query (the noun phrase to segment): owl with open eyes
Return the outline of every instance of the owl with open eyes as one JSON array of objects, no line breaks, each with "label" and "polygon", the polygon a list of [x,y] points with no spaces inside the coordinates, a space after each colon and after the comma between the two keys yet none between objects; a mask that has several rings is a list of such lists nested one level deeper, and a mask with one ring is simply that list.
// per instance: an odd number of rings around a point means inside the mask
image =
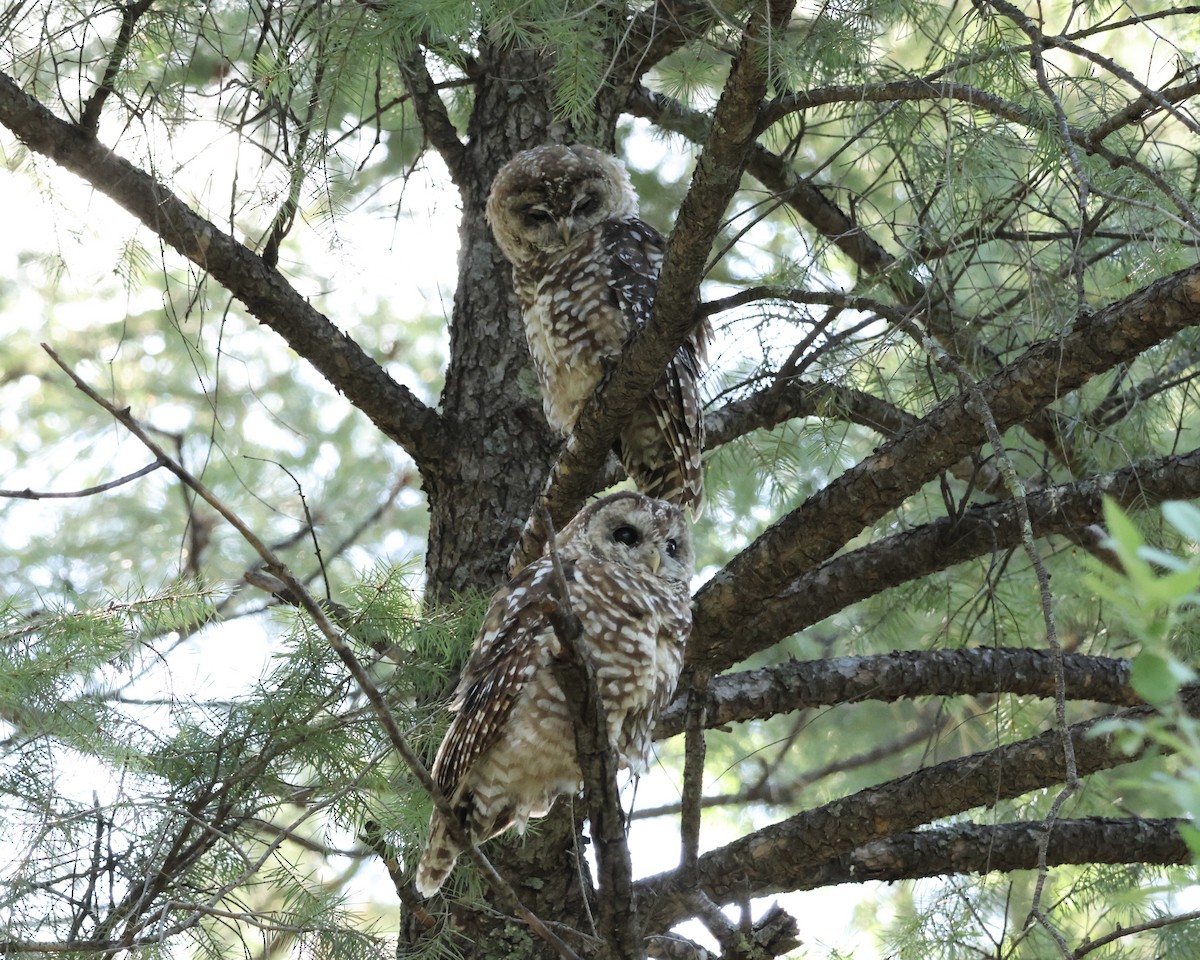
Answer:
[{"label": "owl with open eyes", "polygon": [[[487,204],[487,217],[500,249],[512,265],[515,291],[522,311],[531,356],[542,388],[544,412],[551,426],[569,436],[583,406],[634,335],[651,317],[665,244],[664,236],[637,217],[637,201],[626,168],[614,157],[586,145],[547,145],[519,153],[497,173]],[[702,455],[704,431],[698,386],[709,333],[708,325],[700,322],[619,434],[615,452],[640,492],[687,507],[696,518],[703,507]]]},{"label": "owl with open eyes", "polygon": [[[451,705],[454,716],[440,746],[431,772],[462,827],[477,844],[513,827],[522,832],[529,818],[545,816],[558,796],[576,792],[581,785],[571,714],[551,665],[564,654],[547,610],[556,601],[552,558],[544,556],[524,569],[493,596]],[[627,490],[585,506],[557,536],[556,545],[572,607],[583,629],[577,644],[595,665],[597,689],[605,710],[609,739],[621,768],[640,774],[650,766],[653,726],[674,692],[691,628],[690,584],[694,563],[688,520],[677,506]],[[430,835],[415,874],[415,888],[424,896],[432,896],[447,879],[461,850],[450,837],[440,810],[431,817]]]}]

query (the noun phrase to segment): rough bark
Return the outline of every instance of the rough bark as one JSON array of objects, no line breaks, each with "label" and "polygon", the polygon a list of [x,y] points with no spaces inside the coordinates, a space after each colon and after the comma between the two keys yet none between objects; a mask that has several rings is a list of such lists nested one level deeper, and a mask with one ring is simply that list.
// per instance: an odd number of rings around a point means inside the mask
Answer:
[{"label": "rough bark", "polygon": [[[505,578],[507,559],[561,441],[547,426],[529,357],[520,310],[512,291],[511,267],[496,247],[483,212],[494,173],[513,155],[538,143],[576,139],[552,114],[545,61],[538,52],[490,46],[481,51],[474,104],[457,173],[462,200],[459,275],[450,330],[451,357],[440,405],[450,448],[456,452],[426,484],[430,503],[430,536],[426,566],[430,596],[436,600],[470,588],[488,593]],[[562,802],[522,841],[489,844],[488,854],[533,914],[577,930],[590,930],[588,890],[581,887],[576,858],[582,848],[581,821],[569,803]],[[478,956],[503,955],[502,946],[521,944],[522,956],[553,956],[545,945],[531,942],[522,926],[467,906],[453,908],[454,925],[477,945]]]},{"label": "rough bark", "polygon": [[455,452],[426,483],[430,504],[430,530],[426,569],[431,599],[442,599],[470,589],[489,592],[504,579],[507,554],[530,508],[558,442],[546,424],[530,363],[519,309],[512,292],[511,268],[496,246],[484,217],[485,199],[496,171],[517,152],[549,137],[553,124],[543,62],[536,52],[486,48],[481,54],[476,99],[457,176],[461,199],[459,275],[450,327],[450,361],[441,398],[442,415],[450,449]]},{"label": "rough bark", "polygon": [[[795,661],[721,676],[709,682],[705,710],[706,725],[710,728],[782,714],[794,710],[870,700],[887,702],[926,696],[970,696],[1002,693],[1047,698],[1054,696],[1054,660],[1048,650],[975,648],[955,650],[905,651],[862,657],[843,657],[813,661]],[[1075,654],[1064,655],[1067,698],[1117,705],[1134,705],[1142,702],[1131,687],[1129,660]],[[655,730],[656,739],[665,739],[683,733],[687,697],[679,696],[663,714]]]},{"label": "rough bark", "polygon": [[[959,517],[944,517],[834,558],[783,586],[775,596],[761,602],[756,614],[737,623],[736,639],[716,637],[709,651],[695,643],[688,649],[688,664],[723,669],[860,601],[900,585],[973,559],[1002,553],[1020,545],[1020,525],[1016,503],[1009,499],[994,504],[971,506]],[[1078,533],[1102,520],[1105,497],[1124,507],[1200,496],[1200,450],[1186,454],[1152,459],[1121,470],[1033,492],[1025,498],[1036,537]]]},{"label": "rough bark", "polygon": [[[647,67],[717,20],[710,4],[666,0],[621,23],[617,7],[600,11],[616,25],[611,74],[587,130],[572,130],[554,118],[543,52],[482,45],[471,71],[474,101],[468,128],[460,140],[419,48],[400,65],[428,141],[444,158],[462,200],[460,269],[450,328],[450,358],[439,413],[426,407],[318,312],[257,254],[190,209],[160,183],[99,144],[94,135],[107,94],[94,95],[81,125],[64,122],[0,74],[0,121],[29,147],[90,181],[231,291],[417,461],[429,499],[430,528],[426,570],[431,602],[471,588],[488,592],[504,577],[507,559],[541,490],[561,523],[594,490],[614,431],[695,323],[694,296],[726,207],[746,170],[769,186],[870,276],[898,262],[850,216],[758,142],[769,78],[759,53],[760,34],[785,23],[791,6],[782,0],[755,7],[713,121],[634,88]],[[581,139],[611,147],[617,117],[624,105],[706,144],[663,269],[657,315],[590,406],[551,486],[545,484],[560,443],[545,424],[509,275],[482,214],[494,172],[517,151],[542,142]],[[920,420],[865,393],[793,382],[732,405],[709,417],[713,443],[841,401],[849,419],[888,432],[892,440],[767,531],[699,593],[689,661],[708,670],[727,667],[848,605],[913,578],[1017,544],[1020,533],[1014,501],[978,506],[835,558],[846,543],[946,469],[979,451],[985,436],[980,412],[965,394],[952,397]],[[1064,763],[1058,732],[923,769],[781,821],[703,856],[693,865],[636,884],[649,933],[698,912],[696,889],[715,902],[834,883],[1029,867],[1037,863],[1037,824],[972,825],[916,832],[912,828],[1062,782]],[[705,707],[709,727],[814,705],[905,697],[1005,693],[1044,697],[1054,691],[1054,666],[1041,650],[981,650],[904,653],[789,664],[713,679]],[[1007,364],[987,353],[980,392],[1001,428],[1023,426],[1070,466],[1047,406],[1093,377],[1200,321],[1200,267],[1161,280],[1095,314],[1081,314],[1073,328]],[[486,849],[530,911],[568,931],[573,949],[589,954],[594,892],[579,865],[581,804],[563,802],[523,840],[497,840]],[[1065,532],[1098,519],[1102,494],[1126,503],[1200,494],[1200,453],[1153,460],[1116,473],[1030,494],[1026,501],[1037,536]],[[1048,862],[1178,863],[1185,854],[1173,821],[1060,821],[1051,838]],[[474,957],[554,957],[522,924],[468,904],[447,905],[461,947]],[[1134,704],[1126,661],[1069,655],[1065,661],[1068,698]],[[888,288],[944,345],[976,358],[978,350],[940,300],[898,269]],[[1089,736],[1091,721],[1071,729],[1081,775],[1128,761],[1107,738]],[[659,737],[680,732],[684,707],[678,702],[660,724]],[[775,101],[779,110],[799,110],[817,101],[812,91]],[[824,95],[857,98],[861,90],[845,88]],[[1094,147],[1111,124],[1087,135]],[[1143,707],[1122,716],[1146,718]]]},{"label": "rough bark", "polygon": [[[1038,862],[1037,841],[1045,825],[1040,821],[999,824],[959,824],[946,828],[908,832],[867,844],[812,867],[801,867],[791,874],[788,884],[790,891],[875,880],[891,881],[957,874],[1003,872],[1036,869]],[[1056,821],[1050,838],[1046,861],[1052,866],[1071,864],[1132,864],[1177,865],[1190,863],[1192,854],[1178,831],[1179,819],[1120,819],[1099,817]]]}]

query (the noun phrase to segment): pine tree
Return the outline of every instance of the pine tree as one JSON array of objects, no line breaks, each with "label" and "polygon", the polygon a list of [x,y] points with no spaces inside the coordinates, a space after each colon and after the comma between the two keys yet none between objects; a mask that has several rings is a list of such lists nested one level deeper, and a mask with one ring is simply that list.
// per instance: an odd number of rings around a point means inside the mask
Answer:
[{"label": "pine tree", "polygon": [[[0,141],[10,213],[0,292],[0,543],[7,598],[1,610],[0,951],[6,954],[538,958],[855,956],[1195,956],[1200,930],[1172,892],[1194,877],[1198,691],[1191,671],[1198,521],[1176,502],[1200,496],[1195,377],[1200,303],[1196,10],[1099,3],[761,3],[272,2],[247,4],[21,2],[0,12]],[[695,296],[718,332],[706,384],[708,512],[695,528],[703,567],[683,682],[658,731],[661,765],[630,804],[635,870],[648,835],[679,849],[678,865],[624,882],[617,841],[587,842],[593,792],[461,862],[444,896],[421,902],[410,882],[432,805],[425,771],[446,722],[445,705],[491,592],[542,546],[541,506],[559,527],[591,496],[621,479],[610,453],[615,432],[695,325]],[[525,147],[577,140],[618,153],[630,166],[646,218],[671,236],[653,318],[585,409],[569,447],[546,426],[507,265],[491,238],[483,205],[498,167]],[[906,880],[870,890],[841,946],[814,942],[798,891]]]}]

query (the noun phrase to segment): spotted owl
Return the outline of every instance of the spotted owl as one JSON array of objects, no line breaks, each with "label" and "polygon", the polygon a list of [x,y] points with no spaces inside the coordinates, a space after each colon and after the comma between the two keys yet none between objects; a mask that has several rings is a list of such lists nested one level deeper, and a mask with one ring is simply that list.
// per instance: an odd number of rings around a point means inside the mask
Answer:
[{"label": "spotted owl", "polygon": [[[569,436],[582,406],[614,364],[632,336],[650,320],[665,243],[663,235],[637,217],[637,199],[624,166],[617,159],[591,147],[547,145],[517,154],[495,177],[487,204],[487,216],[500,249],[512,265],[515,290],[522,310],[530,353],[542,387],[544,412],[550,425]],[[702,455],[704,434],[698,387],[710,329],[702,322],[680,349],[618,437],[615,451],[640,492],[688,507],[696,518],[703,507]]]},{"label": "spotted owl", "polygon": [[[437,753],[432,773],[463,827],[478,844],[514,826],[522,833],[529,818],[545,816],[558,796],[580,790],[582,777],[577,761],[571,716],[551,665],[562,653],[545,607],[554,596],[552,559],[546,555],[525,568],[492,598],[451,706],[454,716]],[[633,492],[620,492],[586,506],[555,539],[573,610],[583,626],[579,643],[595,663],[597,683],[620,768],[639,774],[649,767],[653,725],[674,692],[691,623],[689,585],[694,563],[688,522],[677,506]],[[424,897],[436,893],[448,876],[460,851],[448,835],[442,815],[434,809],[429,839],[416,871],[415,887]]]}]

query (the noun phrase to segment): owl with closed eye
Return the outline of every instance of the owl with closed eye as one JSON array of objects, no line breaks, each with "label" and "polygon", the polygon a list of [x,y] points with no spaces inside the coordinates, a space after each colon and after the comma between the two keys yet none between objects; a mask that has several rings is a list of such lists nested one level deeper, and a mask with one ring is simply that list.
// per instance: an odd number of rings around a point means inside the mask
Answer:
[{"label": "owl with closed eye", "polygon": [[[585,145],[545,145],[516,155],[495,176],[487,204],[487,216],[500,249],[512,266],[515,292],[521,308],[531,357],[542,388],[544,412],[551,426],[569,436],[582,406],[617,360],[632,336],[646,324],[652,313],[665,241],[660,233],[637,217],[638,203],[626,170],[618,159]],[[698,385],[709,335],[707,323],[699,322],[619,435],[616,453],[640,492],[687,507],[696,518],[703,506],[702,454],[704,430]]]},{"label": "owl with closed eye", "polygon": [[[465,832],[478,844],[512,827],[522,832],[529,818],[545,816],[558,796],[576,792],[582,787],[570,711],[551,665],[563,654],[546,608],[555,601],[552,558],[545,556],[527,566],[492,598],[451,705],[453,716],[431,771]],[[688,521],[677,506],[633,492],[621,492],[588,505],[557,535],[556,544],[572,607],[583,628],[578,647],[594,662],[598,693],[605,708],[609,739],[621,767],[639,775],[649,767],[654,722],[671,699],[681,669],[684,647],[691,630],[690,583],[694,563]],[[432,896],[447,879],[461,850],[450,837],[441,813],[436,808],[431,818],[430,835],[416,871],[415,887],[424,896]]]}]

